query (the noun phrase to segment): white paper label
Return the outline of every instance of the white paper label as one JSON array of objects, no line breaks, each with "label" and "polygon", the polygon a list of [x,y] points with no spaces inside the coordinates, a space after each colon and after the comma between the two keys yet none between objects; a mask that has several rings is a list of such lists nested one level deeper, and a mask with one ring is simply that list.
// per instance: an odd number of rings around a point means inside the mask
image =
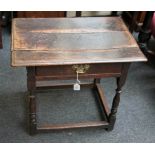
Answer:
[{"label": "white paper label", "polygon": [[73,90],[78,91],[80,90],[80,84],[76,83],[75,83],[73,87]]}]

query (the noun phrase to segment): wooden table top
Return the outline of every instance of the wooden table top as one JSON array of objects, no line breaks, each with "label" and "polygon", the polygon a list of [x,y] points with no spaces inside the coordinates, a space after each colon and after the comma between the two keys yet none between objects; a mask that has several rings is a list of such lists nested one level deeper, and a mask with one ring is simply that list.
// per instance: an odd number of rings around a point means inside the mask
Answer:
[{"label": "wooden table top", "polygon": [[147,60],[140,50],[135,40],[129,32],[127,28],[120,17],[83,17],[78,18],[19,18],[13,19],[12,26],[12,66],[45,66],[52,65],[75,64],[98,63],[132,62],[139,61],[147,61]]}]

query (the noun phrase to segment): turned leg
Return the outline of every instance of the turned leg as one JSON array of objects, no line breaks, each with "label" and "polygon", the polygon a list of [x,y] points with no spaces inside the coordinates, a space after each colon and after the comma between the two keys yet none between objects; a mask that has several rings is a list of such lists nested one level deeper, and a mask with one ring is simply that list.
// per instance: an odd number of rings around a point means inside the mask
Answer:
[{"label": "turned leg", "polygon": [[36,105],[35,92],[36,88],[35,75],[35,67],[27,67],[27,86],[29,93],[29,130],[31,131],[29,131],[31,135],[35,134],[36,132],[37,121],[36,120]]},{"label": "turned leg", "polygon": [[122,88],[125,83],[128,71],[129,65],[130,64],[124,64],[122,68],[122,71],[121,76],[117,78],[117,86],[116,93],[113,100],[111,111],[109,117],[109,121],[108,119],[109,123],[109,126],[107,130],[109,131],[113,130],[116,119],[116,115],[120,100],[120,95]]}]

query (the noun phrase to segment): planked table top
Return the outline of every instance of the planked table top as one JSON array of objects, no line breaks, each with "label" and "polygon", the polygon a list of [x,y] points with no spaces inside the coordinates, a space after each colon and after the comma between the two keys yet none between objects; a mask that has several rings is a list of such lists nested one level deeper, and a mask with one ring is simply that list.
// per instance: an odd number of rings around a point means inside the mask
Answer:
[{"label": "planked table top", "polygon": [[11,49],[12,53],[12,66],[38,66],[61,65],[95,63],[107,63],[126,62],[147,61],[147,60],[140,50],[135,40],[130,33],[120,17],[81,17],[79,18],[17,18],[13,19],[12,24],[12,45]]}]

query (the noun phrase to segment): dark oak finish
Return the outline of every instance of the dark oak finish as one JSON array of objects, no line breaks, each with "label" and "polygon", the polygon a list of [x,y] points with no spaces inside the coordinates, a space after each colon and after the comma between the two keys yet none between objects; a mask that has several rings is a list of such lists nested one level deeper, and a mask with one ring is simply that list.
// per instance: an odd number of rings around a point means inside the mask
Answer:
[{"label": "dark oak finish", "polygon": [[97,18],[91,17],[93,18],[64,18],[46,19],[42,19],[38,18],[37,20],[33,18],[25,19],[14,19],[12,26],[12,66],[36,66],[59,65],[70,64],[93,63],[99,63],[122,62],[126,62],[141,61],[146,60],[143,55],[140,51],[136,42],[132,36],[128,31],[126,27],[122,21],[120,17],[106,17],[102,18],[96,17]]},{"label": "dark oak finish", "polygon": [[[73,87],[73,83],[67,83],[69,84],[65,83],[60,83],[59,81],[59,84],[52,84],[48,81],[37,81],[36,84],[37,90],[50,89],[57,89],[61,88],[59,89],[64,88],[72,88]],[[84,87],[88,87],[93,88],[94,87],[94,83],[90,82],[81,82],[81,84],[80,85]]]},{"label": "dark oak finish", "polygon": [[[76,77],[76,72],[72,69],[72,65],[61,65],[57,66],[46,66],[36,67],[36,79],[39,80],[46,80],[51,79],[49,80],[60,79],[75,79]],[[120,63],[117,63],[113,64],[91,64],[89,70],[85,73],[79,75],[81,79],[82,78],[98,78],[112,76],[112,75],[117,77],[120,76],[121,68],[122,68],[122,64]]]},{"label": "dark oak finish", "polygon": [[108,128],[108,130],[112,130],[114,126],[116,119],[116,115],[120,100],[120,93],[122,92],[122,88],[125,83],[128,71],[129,65],[131,65],[127,63],[122,66],[121,76],[117,78],[117,87],[115,96],[113,100],[111,111],[110,115],[109,116],[109,124],[110,124]]},{"label": "dark oak finish", "polygon": [[139,48],[125,48],[115,49],[108,50],[63,50],[45,51],[41,51],[35,52],[35,50],[33,51],[19,51],[17,50],[12,52],[12,66],[40,66],[59,65],[63,65],[80,64],[84,64],[109,63],[128,62],[146,61],[146,60],[143,55],[140,51]]},{"label": "dark oak finish", "polygon": [[[120,95],[123,84],[124,86],[130,62],[146,61],[145,57],[141,52],[136,42],[120,18],[119,17],[81,18],[61,18],[45,19],[41,18],[35,19],[34,18],[28,19],[23,18],[19,19],[14,19],[12,25],[12,66],[27,66],[27,80],[29,95],[29,113],[30,134],[34,134],[38,131],[44,131],[60,129],[101,126],[109,131],[113,129],[116,119],[116,115],[120,99]],[[49,83],[50,80],[57,80],[76,79],[76,72],[74,69],[74,65],[78,65],[83,67],[87,66],[88,68],[78,75],[81,82],[81,86],[90,86],[96,93],[103,110],[103,120],[95,122],[85,122],[60,124],[42,125],[37,124],[36,102],[35,93],[43,89],[69,87],[73,86],[73,84],[56,84],[54,85]],[[100,84],[100,78],[115,77],[117,80],[117,87],[115,97],[114,97],[111,110],[108,106],[103,90]],[[87,83],[81,81],[85,78],[90,78],[95,80],[93,82]]]},{"label": "dark oak finish", "polygon": [[88,122],[76,123],[64,124],[60,124],[56,125],[58,124],[54,125],[43,125],[37,128],[38,130],[42,131],[55,130],[74,128],[90,127],[97,127],[102,126],[102,127],[104,126],[105,128],[109,125],[108,122],[104,121],[100,121],[96,122],[94,121],[92,122]]}]

